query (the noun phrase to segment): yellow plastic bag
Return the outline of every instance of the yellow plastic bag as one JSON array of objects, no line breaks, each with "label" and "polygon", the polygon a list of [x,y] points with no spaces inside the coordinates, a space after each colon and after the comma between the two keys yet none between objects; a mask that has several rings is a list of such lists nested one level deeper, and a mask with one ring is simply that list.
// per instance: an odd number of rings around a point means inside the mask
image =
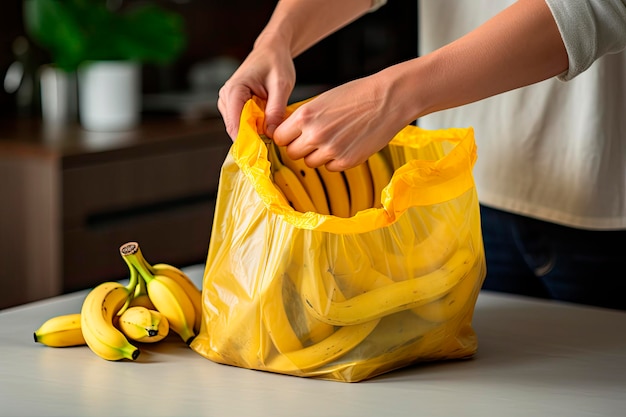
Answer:
[{"label": "yellow plastic bag", "polygon": [[349,218],[295,211],[272,182],[267,148],[259,133],[263,122],[263,103],[253,98],[244,107],[239,134],[223,164],[203,284],[203,325],[191,348],[203,356],[218,363],[291,375],[347,382],[357,382],[419,362],[472,357],[478,347],[471,321],[476,300],[485,275],[485,266],[477,197],[472,175],[476,152],[472,128],[427,131],[411,125],[403,129],[384,150],[394,166],[393,178],[382,194],[383,207],[364,210]]}]

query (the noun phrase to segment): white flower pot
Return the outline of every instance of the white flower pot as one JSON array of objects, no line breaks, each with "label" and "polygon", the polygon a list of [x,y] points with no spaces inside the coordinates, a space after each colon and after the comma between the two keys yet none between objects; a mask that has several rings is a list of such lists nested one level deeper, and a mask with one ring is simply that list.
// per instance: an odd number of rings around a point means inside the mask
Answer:
[{"label": "white flower pot", "polygon": [[82,126],[87,130],[102,131],[113,131],[128,130],[137,126],[140,122],[141,102],[141,66],[138,62],[126,61],[96,61],[82,64],[78,71],[79,115]]}]

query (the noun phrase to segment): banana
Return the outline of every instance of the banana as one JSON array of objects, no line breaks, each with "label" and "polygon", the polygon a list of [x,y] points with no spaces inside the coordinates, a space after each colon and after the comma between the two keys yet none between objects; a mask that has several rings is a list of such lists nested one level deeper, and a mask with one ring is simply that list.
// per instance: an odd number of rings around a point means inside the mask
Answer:
[{"label": "banana", "polygon": [[157,342],[163,339],[168,335],[169,329],[169,324],[166,318],[159,311],[148,309],[142,306],[132,306],[127,309],[119,316],[118,327],[128,338],[138,342],[147,343],[152,343]]},{"label": "banana", "polygon": [[63,347],[80,346],[86,344],[81,328],[81,320],[80,313],[72,313],[53,317],[45,321],[34,333],[34,341],[52,347]]},{"label": "banana", "polygon": [[394,169],[397,169],[407,163],[407,159],[405,153],[405,146],[399,145],[394,145],[390,144],[384,149],[386,149],[390,157]]},{"label": "banana", "polygon": [[271,280],[268,287],[261,298],[261,310],[264,326],[278,352],[282,353],[302,349],[303,345],[293,328],[286,311],[285,302],[283,298],[283,290],[284,284],[289,278],[284,274],[279,274]]},{"label": "banana", "polygon": [[294,172],[302,184],[304,188],[314,204],[317,213],[328,215],[330,214],[329,206],[324,187],[319,176],[318,172],[314,169],[307,166],[303,159],[294,160],[289,157],[286,152],[286,147],[277,147],[279,152],[282,163]]},{"label": "banana", "polygon": [[408,312],[400,312],[382,318],[374,330],[354,349],[338,359],[318,369],[317,372],[329,374],[342,375],[342,379],[353,381],[361,380],[389,370],[394,369],[413,361],[417,358],[413,353],[417,344],[422,342],[425,337],[429,337],[432,331],[437,325],[428,322]]},{"label": "banana", "polygon": [[378,208],[382,208],[382,191],[390,182],[393,174],[393,170],[382,151],[380,151],[375,153],[368,158],[367,163],[372,179],[374,197],[373,198],[373,207]]},{"label": "banana", "polygon": [[123,359],[136,360],[141,351],[129,342],[125,335],[114,326],[114,318],[125,305],[133,292],[136,284],[131,281],[128,288],[117,282],[104,282],[98,285],[88,293],[81,307],[81,327],[84,338],[91,350],[99,356],[107,360],[119,360]]},{"label": "banana", "polygon": [[313,202],[295,173],[289,168],[281,162],[277,152],[276,147],[273,143],[268,143],[269,159],[272,168],[272,178],[277,188],[285,197],[289,203],[295,210],[303,213],[308,212],[316,212],[316,208]]},{"label": "banana", "polygon": [[176,281],[177,281],[191,300],[195,311],[195,319],[193,328],[196,335],[200,330],[202,319],[202,292],[185,272],[178,268],[172,265],[164,263],[151,264],[147,262],[137,242],[133,242],[137,247],[136,255],[152,275],[162,275],[167,276]]},{"label": "banana", "polygon": [[[386,275],[373,268],[364,266],[364,267],[353,273],[332,274],[336,283],[343,292],[351,298],[377,288],[382,288],[389,285],[393,285],[395,281]],[[322,308],[320,311],[324,311]]]},{"label": "banana", "polygon": [[175,331],[183,340],[187,345],[191,342],[196,334],[193,329],[195,321],[195,312],[193,304],[191,300],[177,281],[165,275],[155,275],[150,278],[145,277],[149,296],[158,311],[162,313],[167,319],[171,329]]},{"label": "banana", "polygon": [[346,326],[342,327],[322,341],[302,349],[277,355],[266,363],[268,369],[277,372],[290,374],[314,370],[340,357],[349,352],[366,338],[374,329],[377,325],[380,319],[376,319],[352,326]]},{"label": "banana", "polygon": [[[463,310],[467,306],[472,305],[476,298],[480,286],[477,281],[481,276],[480,271],[475,272],[462,279],[446,294],[441,297],[423,305],[410,309],[414,314],[430,322],[438,323],[447,321],[451,319]],[[376,288],[382,288],[389,285],[393,285],[395,281],[389,277],[372,268],[368,268],[357,274],[337,274],[333,276],[340,287],[352,297],[361,294],[365,293]],[[482,265],[481,261],[476,264]]]},{"label": "banana", "polygon": [[327,197],[331,214],[338,217],[346,218],[350,217],[350,197],[344,174],[340,172],[329,171],[325,166],[321,166],[316,169],[322,181]]},{"label": "banana", "polygon": [[202,291],[195,284],[188,275],[178,268],[169,264],[159,263],[151,266],[150,269],[154,275],[165,275],[178,282],[192,302],[195,313],[195,319],[193,327],[195,333],[197,334],[200,330],[202,319]]},{"label": "banana", "polygon": [[350,199],[350,216],[354,216],[359,211],[372,208],[374,204],[374,192],[372,179],[367,163],[363,163],[352,168],[343,171],[347,182]]},{"label": "banana", "polygon": [[289,310],[296,310],[291,316],[298,329],[297,333],[304,346],[316,343],[326,338],[335,331],[335,327],[319,320],[310,313],[309,309],[304,306],[302,298],[300,294],[303,283],[301,270],[306,262],[316,262],[316,260],[309,260],[307,261],[303,258],[298,261],[292,262],[287,274],[289,281],[285,281],[285,290],[291,296],[287,301],[289,304]]},{"label": "banana", "polygon": [[484,274],[483,270],[484,266],[483,258],[478,257],[473,268],[473,273],[463,279],[447,294],[440,299],[417,307],[411,310],[417,315],[431,322],[447,322],[459,314],[466,308],[473,307],[477,298],[481,285],[481,281]]},{"label": "banana", "polygon": [[[340,326],[353,325],[373,320],[396,312],[414,308],[428,303],[441,297],[452,289],[460,280],[464,279],[472,267],[473,259],[472,253],[468,250],[460,249],[442,267],[432,272],[419,277],[393,283],[380,288],[376,288],[341,302],[330,301],[323,290],[308,292],[303,288],[302,294],[305,299],[305,304],[318,319],[327,323]],[[353,278],[358,281],[358,275]]]}]

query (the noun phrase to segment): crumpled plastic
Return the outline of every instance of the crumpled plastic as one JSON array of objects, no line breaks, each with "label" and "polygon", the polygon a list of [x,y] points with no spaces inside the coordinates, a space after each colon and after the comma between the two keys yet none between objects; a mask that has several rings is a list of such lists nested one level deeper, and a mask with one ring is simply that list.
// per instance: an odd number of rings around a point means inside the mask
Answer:
[{"label": "crumpled plastic", "polygon": [[[257,97],[245,103],[239,133],[222,167],[213,224],[203,281],[203,324],[190,348],[214,362],[262,371],[345,382],[359,382],[396,369],[424,362],[473,357],[479,344],[471,323],[474,308],[486,271],[477,197],[472,171],[477,155],[472,128],[425,130],[411,124],[398,133],[384,150],[393,164],[393,177],[381,195],[382,207],[363,210],[348,218],[294,210],[273,183],[266,144],[261,137],[265,104]],[[300,104],[288,106],[288,115]]]}]

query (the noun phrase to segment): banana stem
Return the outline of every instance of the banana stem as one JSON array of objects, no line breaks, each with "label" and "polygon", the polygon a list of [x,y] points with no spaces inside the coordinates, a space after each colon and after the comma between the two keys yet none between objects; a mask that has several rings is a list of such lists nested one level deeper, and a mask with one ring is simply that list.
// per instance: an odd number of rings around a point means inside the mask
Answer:
[{"label": "banana stem", "polygon": [[138,275],[137,270],[129,265],[130,274],[128,286],[127,284],[126,288],[128,289],[129,293],[134,294],[134,291],[137,285],[138,285],[139,279]]},{"label": "banana stem", "polygon": [[138,284],[144,281],[138,275],[137,270],[133,266],[129,264],[130,277],[128,285],[126,287],[128,291],[128,297],[125,303],[116,315],[120,316],[124,311],[126,311],[134,297],[135,289]]},{"label": "banana stem", "polygon": [[135,256],[137,257],[138,261],[142,263],[147,270],[153,275],[155,271],[153,267],[145,258],[140,248],[138,248],[136,253]]},{"label": "banana stem", "polygon": [[120,252],[125,262],[132,268],[136,269],[144,280],[147,282],[149,282],[155,277],[141,260],[140,256],[140,251],[138,243],[134,242],[130,242],[125,244],[120,247]]}]

